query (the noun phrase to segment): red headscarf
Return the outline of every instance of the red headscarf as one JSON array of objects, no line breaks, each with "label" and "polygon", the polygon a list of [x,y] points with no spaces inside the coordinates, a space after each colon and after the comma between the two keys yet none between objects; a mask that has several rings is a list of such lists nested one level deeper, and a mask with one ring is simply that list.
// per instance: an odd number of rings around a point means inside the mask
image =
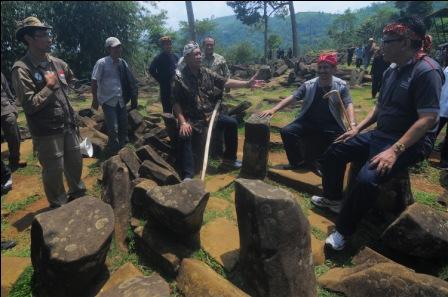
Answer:
[{"label": "red headscarf", "polygon": [[335,53],[325,53],[327,54],[322,54],[320,55],[317,63],[319,64],[322,63],[327,63],[333,66],[336,66],[337,64],[337,54]]},{"label": "red headscarf", "polygon": [[422,47],[417,53],[415,58],[420,59],[430,52],[432,45],[432,36],[430,35],[421,36],[417,34],[410,28],[404,24],[398,23],[392,23],[384,27],[383,34],[394,34],[408,38],[412,40],[422,41],[423,43]]}]

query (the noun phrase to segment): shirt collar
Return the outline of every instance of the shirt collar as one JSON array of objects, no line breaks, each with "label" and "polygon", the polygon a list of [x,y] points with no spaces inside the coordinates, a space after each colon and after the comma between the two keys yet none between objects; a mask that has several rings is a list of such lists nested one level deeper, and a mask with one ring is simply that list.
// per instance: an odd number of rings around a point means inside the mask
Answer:
[{"label": "shirt collar", "polygon": [[46,60],[44,61],[40,61],[39,59],[32,55],[30,51],[28,51],[26,55],[29,60],[30,60],[34,67],[36,67],[36,68],[40,66],[43,68],[45,68],[45,66],[43,64],[50,62],[51,62],[50,58],[48,54],[46,54]]}]

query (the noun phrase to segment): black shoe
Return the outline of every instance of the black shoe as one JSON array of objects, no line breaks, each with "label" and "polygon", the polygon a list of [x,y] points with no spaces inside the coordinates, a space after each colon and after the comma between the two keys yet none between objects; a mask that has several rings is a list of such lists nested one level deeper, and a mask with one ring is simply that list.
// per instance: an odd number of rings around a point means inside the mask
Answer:
[{"label": "black shoe", "polygon": [[5,250],[13,248],[15,245],[16,247],[16,242],[11,240],[7,240],[9,241],[1,241],[1,250]]}]

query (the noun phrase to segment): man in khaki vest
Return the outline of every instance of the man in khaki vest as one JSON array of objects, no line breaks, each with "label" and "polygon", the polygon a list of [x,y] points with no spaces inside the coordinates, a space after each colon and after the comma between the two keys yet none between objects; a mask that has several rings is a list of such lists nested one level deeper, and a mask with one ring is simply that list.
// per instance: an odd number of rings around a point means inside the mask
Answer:
[{"label": "man in khaki vest", "polygon": [[[18,98],[22,104],[42,169],[42,174],[44,189],[51,207],[56,208],[75,198],[82,196],[85,191],[85,186],[81,180],[82,166],[82,158],[73,110],[67,96],[69,89],[67,83],[73,79],[73,73],[65,62],[49,55],[52,42],[50,34],[51,27],[47,26],[34,17],[28,17],[18,24],[16,38],[28,47],[27,54],[15,63],[12,70],[12,82]],[[66,194],[63,182],[63,174],[64,172],[69,188],[68,194]]]}]

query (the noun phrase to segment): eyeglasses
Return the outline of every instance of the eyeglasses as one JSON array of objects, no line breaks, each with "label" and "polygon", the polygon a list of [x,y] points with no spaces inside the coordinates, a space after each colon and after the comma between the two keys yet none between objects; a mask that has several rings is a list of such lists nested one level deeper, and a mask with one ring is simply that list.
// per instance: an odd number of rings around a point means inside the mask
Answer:
[{"label": "eyeglasses", "polygon": [[393,39],[381,40],[381,43],[384,44],[388,44],[392,42],[405,40],[402,38],[396,38],[398,39]]},{"label": "eyeglasses", "polygon": [[48,32],[46,33],[38,34],[34,34],[33,38],[52,38],[52,34]]}]

